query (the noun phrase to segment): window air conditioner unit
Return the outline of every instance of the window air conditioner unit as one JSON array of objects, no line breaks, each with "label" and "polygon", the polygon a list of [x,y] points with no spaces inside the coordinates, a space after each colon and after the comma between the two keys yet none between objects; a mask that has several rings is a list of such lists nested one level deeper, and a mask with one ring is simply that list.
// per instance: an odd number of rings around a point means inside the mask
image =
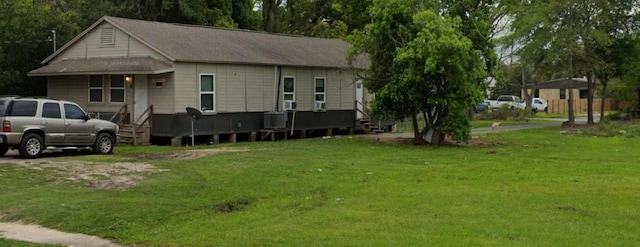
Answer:
[{"label": "window air conditioner unit", "polygon": [[319,111],[326,110],[326,103],[324,102],[315,102],[314,106],[314,110]]},{"label": "window air conditioner unit", "polygon": [[295,101],[285,101],[284,104],[284,110],[294,110],[296,109],[296,105],[297,105]]}]

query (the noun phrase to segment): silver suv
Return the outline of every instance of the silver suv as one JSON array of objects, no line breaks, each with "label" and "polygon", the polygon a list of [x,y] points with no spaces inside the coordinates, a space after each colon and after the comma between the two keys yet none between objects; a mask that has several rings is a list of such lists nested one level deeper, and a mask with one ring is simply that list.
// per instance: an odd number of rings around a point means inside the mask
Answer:
[{"label": "silver suv", "polygon": [[92,119],[83,109],[73,102],[43,98],[34,98],[11,96],[2,96],[0,100],[0,120],[2,124],[2,131],[0,131],[0,156],[4,156],[9,149],[18,149],[21,157],[26,158],[36,158],[40,157],[44,149],[60,149],[64,150],[88,148],[99,154],[111,154],[117,141],[118,127],[115,123],[98,119]]}]

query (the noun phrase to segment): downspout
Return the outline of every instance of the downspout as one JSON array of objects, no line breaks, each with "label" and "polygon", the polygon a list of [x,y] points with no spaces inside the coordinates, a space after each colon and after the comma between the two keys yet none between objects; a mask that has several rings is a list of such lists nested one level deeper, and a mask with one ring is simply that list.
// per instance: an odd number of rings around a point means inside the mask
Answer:
[{"label": "downspout", "polygon": [[275,79],[274,88],[274,112],[277,112],[279,107],[279,91],[281,80],[280,81],[281,73],[281,69],[280,67],[276,65],[274,68],[274,75]]}]

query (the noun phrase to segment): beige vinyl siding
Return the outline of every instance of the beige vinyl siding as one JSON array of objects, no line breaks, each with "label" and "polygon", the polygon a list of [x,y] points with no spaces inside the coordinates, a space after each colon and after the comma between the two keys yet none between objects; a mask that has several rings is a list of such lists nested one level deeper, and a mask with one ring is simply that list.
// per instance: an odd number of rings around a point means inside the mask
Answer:
[{"label": "beige vinyl siding", "polygon": [[88,101],[88,76],[57,76],[55,77],[48,77],[48,87],[47,89],[48,93],[47,97],[51,98],[71,101],[76,103],[82,107],[86,108]]},{"label": "beige vinyl siding", "polygon": [[189,64],[181,63],[176,69],[176,79],[182,81],[176,84],[176,110],[184,109],[186,106],[199,107],[199,87],[198,83],[200,74],[215,74],[215,101],[216,113],[239,112],[253,112],[272,111],[274,95],[274,67],[266,66],[214,64]]},{"label": "beige vinyl siding", "polygon": [[71,46],[66,49],[51,61],[58,61],[63,59],[78,58],[105,57],[142,57],[149,56],[164,61],[168,61],[168,59],[150,48],[136,40],[120,30],[114,27],[115,37],[115,41],[114,45],[104,45],[100,44],[101,38],[102,27],[113,27],[107,23],[103,23],[92,30]]},{"label": "beige vinyl siding", "polygon": [[[79,76],[68,76],[48,77],[48,97],[53,98],[75,102],[88,112],[117,112],[123,105],[123,103],[109,103],[110,91],[108,79],[103,82],[103,103],[88,103],[89,77],[85,75]],[[132,90],[126,86],[125,91],[125,101],[132,97]]]},{"label": "beige vinyl siding", "polygon": [[252,112],[273,111],[274,105],[274,100],[275,68],[272,66],[253,66],[247,65],[246,69],[247,97],[246,99],[247,103],[247,111]]},{"label": "beige vinyl siding", "polygon": [[[297,68],[286,67],[282,69],[282,78],[289,76],[295,77],[295,88],[297,107],[297,111],[313,111],[315,100],[314,94],[315,90],[315,78],[325,78],[325,101],[327,110],[350,110],[355,108],[355,72],[350,70],[328,69]],[[280,85],[280,105],[282,105],[282,96],[283,90],[282,85]]]},{"label": "beige vinyl siding", "polygon": [[314,87],[313,88],[315,73],[313,69],[298,68],[296,74],[296,91],[297,111],[313,111],[314,95],[313,93]]},{"label": "beige vinyl siding", "polygon": [[[175,100],[173,112],[186,112],[185,107],[190,107],[199,108],[198,70],[203,70],[194,63],[175,63],[175,73],[174,71],[175,81],[170,86],[172,91],[174,89],[174,98]],[[206,71],[206,73],[215,73],[215,71]],[[218,92],[216,92],[216,101],[218,96]],[[151,104],[155,104],[154,99]],[[216,102],[216,110],[218,106]],[[205,74],[205,71],[201,72]],[[216,80],[218,79],[216,74]]]},{"label": "beige vinyl siding", "polygon": [[123,57],[128,55],[129,41],[129,36],[123,32],[118,29],[114,27],[115,36],[115,41],[113,45],[105,45],[101,44],[101,36],[102,28],[109,27],[113,27],[109,24],[105,23],[92,30],[85,38],[88,40],[86,44],[87,46],[87,57]]},{"label": "beige vinyl siding", "polygon": [[341,71],[336,69],[332,69],[327,71],[326,83],[325,87],[326,93],[326,110],[332,110],[341,109],[343,101],[342,96],[342,91],[346,89],[342,87],[342,82]]},{"label": "beige vinyl siding", "polygon": [[226,90],[225,95],[227,96],[225,101],[217,101],[222,105],[226,106],[225,112],[247,112],[247,99],[246,90],[247,86],[246,75],[246,65],[218,65],[218,71],[223,77],[217,81],[220,85],[225,87]]},{"label": "beige vinyl siding", "polygon": [[[313,94],[314,73],[314,69],[302,68],[282,67],[282,71],[280,85],[280,98],[279,96],[280,105],[283,105],[283,79],[286,77],[295,77],[294,87],[296,107],[297,111],[313,111],[313,103],[314,99]],[[323,74],[319,76],[323,76]]]},{"label": "beige vinyl siding", "polygon": [[[340,73],[341,77],[340,84],[340,93],[341,101],[340,110],[348,110],[355,109],[355,105],[356,75],[354,71],[350,70],[341,70]],[[365,93],[366,95],[366,88]]]},{"label": "beige vinyl siding", "polygon": [[[174,77],[174,73],[165,73],[167,74],[153,75],[149,75],[149,99],[154,108],[153,110],[155,114],[172,114],[176,112],[175,102],[174,97],[175,88]],[[162,83],[162,87],[157,87],[154,80],[164,80]]]},{"label": "beige vinyl siding", "polygon": [[73,46],[69,47],[66,49],[60,54],[53,59],[52,58],[52,62],[59,61],[64,59],[75,58],[86,58],[87,56],[87,42],[86,38],[76,42]]}]

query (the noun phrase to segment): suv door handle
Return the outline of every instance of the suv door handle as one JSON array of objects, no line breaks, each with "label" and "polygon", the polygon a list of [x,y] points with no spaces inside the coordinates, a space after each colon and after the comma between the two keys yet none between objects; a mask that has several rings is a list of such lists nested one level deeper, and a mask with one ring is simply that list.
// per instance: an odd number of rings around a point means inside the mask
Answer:
[{"label": "suv door handle", "polygon": [[69,122],[65,123],[66,126],[71,126],[71,123],[67,123]]},{"label": "suv door handle", "polygon": [[46,121],[42,121],[42,125],[47,126],[48,124],[48,122]]}]

